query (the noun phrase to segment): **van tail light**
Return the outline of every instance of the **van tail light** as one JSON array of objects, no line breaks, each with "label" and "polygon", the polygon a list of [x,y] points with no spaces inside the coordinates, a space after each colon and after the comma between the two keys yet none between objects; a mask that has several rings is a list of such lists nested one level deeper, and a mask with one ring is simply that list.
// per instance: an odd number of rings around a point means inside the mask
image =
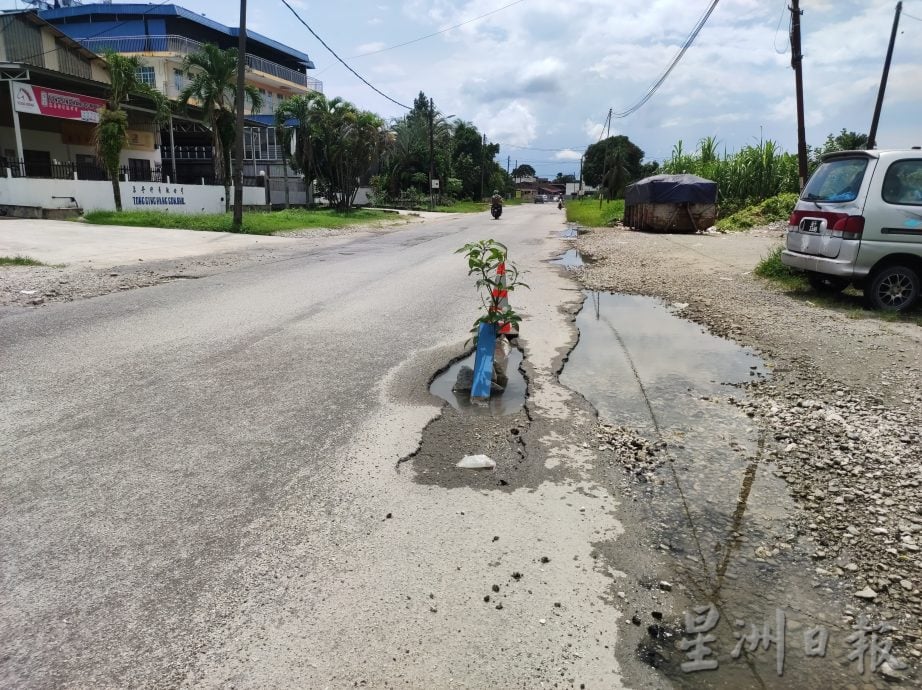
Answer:
[{"label": "van tail light", "polygon": [[852,216],[842,213],[814,210],[796,210],[790,214],[788,224],[793,228],[798,228],[804,219],[817,219],[824,220],[830,236],[845,239],[861,239],[865,223],[864,216]]},{"label": "van tail light", "polygon": [[862,216],[847,216],[847,217],[837,220],[832,227],[832,236],[850,240],[859,239],[862,235],[866,219]]}]

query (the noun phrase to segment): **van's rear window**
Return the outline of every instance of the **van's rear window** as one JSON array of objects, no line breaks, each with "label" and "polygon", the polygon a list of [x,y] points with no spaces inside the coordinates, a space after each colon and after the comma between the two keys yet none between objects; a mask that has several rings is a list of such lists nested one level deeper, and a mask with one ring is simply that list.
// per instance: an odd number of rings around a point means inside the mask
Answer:
[{"label": "van's rear window", "polygon": [[860,188],[868,162],[867,158],[855,158],[837,159],[823,163],[812,176],[806,186],[801,198],[810,201],[841,202],[854,201]]}]

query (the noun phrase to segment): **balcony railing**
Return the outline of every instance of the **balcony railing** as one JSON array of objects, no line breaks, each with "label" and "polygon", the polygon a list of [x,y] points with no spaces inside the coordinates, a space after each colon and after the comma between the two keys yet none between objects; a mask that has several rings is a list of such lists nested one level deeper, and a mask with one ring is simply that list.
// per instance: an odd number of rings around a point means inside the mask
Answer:
[{"label": "balcony railing", "polygon": [[[81,43],[88,49],[97,53],[109,49],[117,53],[130,54],[159,53],[169,53],[179,55],[185,55],[196,52],[203,47],[203,43],[179,35],[145,35],[107,38],[100,37],[80,39]],[[323,87],[322,82],[303,73],[248,53],[246,57],[246,64],[250,68],[322,93]]]}]

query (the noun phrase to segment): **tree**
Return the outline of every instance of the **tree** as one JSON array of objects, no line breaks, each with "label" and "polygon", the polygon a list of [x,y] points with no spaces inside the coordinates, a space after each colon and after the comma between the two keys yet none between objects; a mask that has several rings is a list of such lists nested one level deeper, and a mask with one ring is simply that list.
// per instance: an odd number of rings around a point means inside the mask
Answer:
[{"label": "tree", "polygon": [[601,141],[588,147],[585,153],[583,167],[583,179],[589,186],[605,186],[612,198],[621,194],[626,183],[631,180],[639,179],[641,175],[641,164],[645,153],[622,134]]},{"label": "tree", "polygon": [[94,141],[97,157],[109,176],[112,183],[116,211],[122,211],[119,173],[121,153],[127,143],[128,118],[121,104],[127,101],[131,93],[139,93],[154,102],[155,122],[163,122],[169,115],[168,103],[161,93],[154,90],[138,78],[138,71],[144,64],[138,56],[126,57],[108,49],[103,55],[110,78],[110,93],[105,107],[100,110],[98,123],[94,133]]},{"label": "tree", "polygon": [[531,165],[523,163],[517,166],[512,172],[512,178],[518,178],[535,177],[536,173],[535,169]]},{"label": "tree", "polygon": [[558,172],[554,181],[556,184],[574,183],[577,181],[575,175],[571,174],[565,174]]},{"label": "tree", "polygon": [[810,148],[810,162],[813,167],[818,165],[823,155],[837,151],[852,150],[861,150],[867,147],[868,139],[868,135],[846,130],[844,127],[838,135],[828,134],[823,146],[814,148]]},{"label": "tree", "polygon": [[303,174],[308,185],[316,180],[321,191],[333,205],[347,211],[353,203],[361,175],[366,173],[390,145],[392,137],[384,128],[384,122],[374,113],[359,110],[352,104],[340,98],[327,99],[322,92],[312,92],[304,96],[296,96],[283,102],[276,110],[276,125],[282,133],[285,150],[290,148],[291,130],[283,128],[286,122],[295,120],[295,151],[291,158],[293,166]]},{"label": "tree", "polygon": [[[192,101],[203,110],[204,119],[212,134],[214,153],[214,171],[216,179],[222,179],[225,191],[225,211],[230,210],[231,158],[235,142],[236,128],[235,103],[236,97],[237,50],[233,48],[223,50],[213,44],[206,43],[197,51],[185,56],[182,67],[189,81],[178,97],[184,107]],[[245,89],[245,99],[249,102],[251,111],[258,111],[262,106],[263,100],[258,90],[250,84]]]}]

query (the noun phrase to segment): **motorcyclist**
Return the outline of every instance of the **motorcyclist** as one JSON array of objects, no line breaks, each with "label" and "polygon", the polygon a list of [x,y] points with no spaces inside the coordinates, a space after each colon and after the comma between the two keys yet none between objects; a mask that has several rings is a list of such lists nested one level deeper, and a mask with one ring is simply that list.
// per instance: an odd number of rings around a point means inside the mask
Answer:
[{"label": "motorcyclist", "polygon": [[491,199],[491,207],[496,206],[503,207],[503,198],[498,191],[499,190],[494,190]]}]

